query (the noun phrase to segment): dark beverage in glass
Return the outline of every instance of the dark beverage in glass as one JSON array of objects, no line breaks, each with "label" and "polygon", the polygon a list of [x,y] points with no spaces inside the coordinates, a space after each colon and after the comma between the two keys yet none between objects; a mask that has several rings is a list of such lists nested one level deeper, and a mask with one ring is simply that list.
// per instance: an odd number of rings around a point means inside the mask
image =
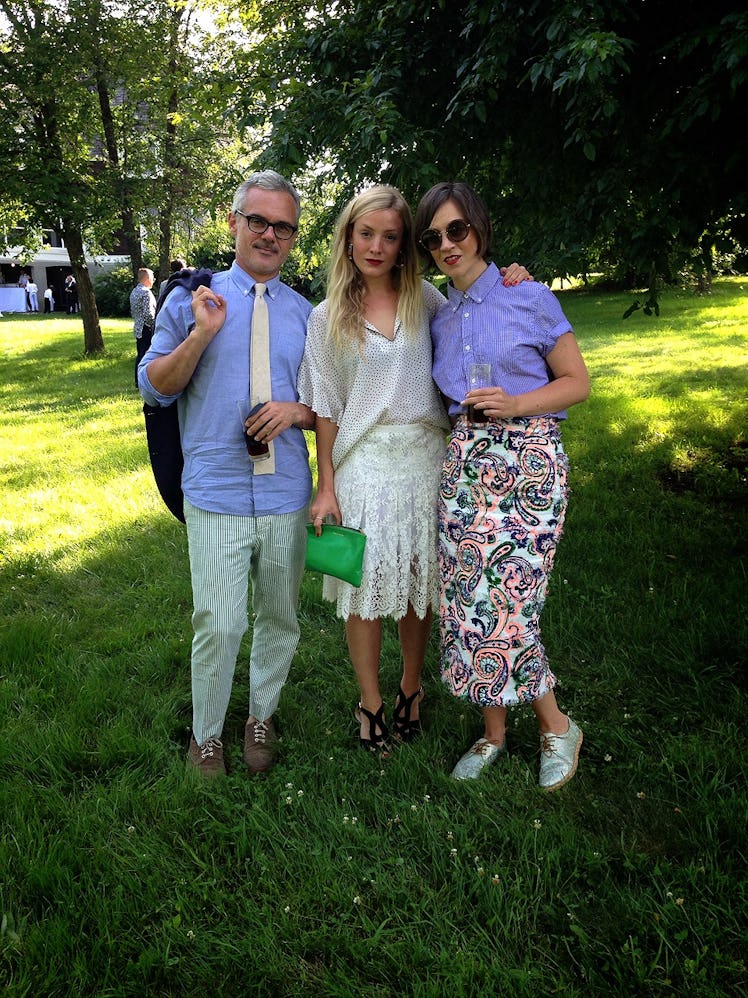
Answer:
[{"label": "dark beverage in glass", "polygon": [[[267,442],[258,440],[248,432],[246,428],[244,430],[244,437],[247,451],[252,460],[261,460],[269,455],[269,447]],[[259,403],[250,410],[250,417],[260,410],[265,403]]]}]

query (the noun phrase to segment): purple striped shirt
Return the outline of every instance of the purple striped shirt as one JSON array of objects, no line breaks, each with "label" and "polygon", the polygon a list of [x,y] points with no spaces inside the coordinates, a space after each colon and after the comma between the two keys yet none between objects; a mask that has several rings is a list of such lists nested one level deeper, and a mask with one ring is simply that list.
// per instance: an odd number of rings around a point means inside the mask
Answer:
[{"label": "purple striped shirt", "polygon": [[[562,334],[573,330],[554,294],[543,283],[526,281],[514,287],[505,287],[496,264],[491,264],[465,293],[448,285],[448,300],[431,323],[434,354],[433,375],[436,384],[448,400],[450,416],[463,411],[460,403],[469,390],[468,368],[471,363],[491,363],[491,385],[502,387],[508,394],[519,395],[544,386],[554,378],[545,360]],[[566,410],[549,414],[564,419]]]}]

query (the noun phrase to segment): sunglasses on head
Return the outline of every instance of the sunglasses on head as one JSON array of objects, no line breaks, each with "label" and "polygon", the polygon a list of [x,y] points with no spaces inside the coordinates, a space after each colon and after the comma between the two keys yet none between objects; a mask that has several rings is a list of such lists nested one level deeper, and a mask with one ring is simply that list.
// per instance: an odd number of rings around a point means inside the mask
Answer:
[{"label": "sunglasses on head", "polygon": [[450,222],[444,230],[428,229],[423,232],[420,238],[420,242],[428,251],[432,252],[440,248],[444,233],[451,242],[462,242],[467,236],[471,228],[471,224],[461,219],[457,219]]}]

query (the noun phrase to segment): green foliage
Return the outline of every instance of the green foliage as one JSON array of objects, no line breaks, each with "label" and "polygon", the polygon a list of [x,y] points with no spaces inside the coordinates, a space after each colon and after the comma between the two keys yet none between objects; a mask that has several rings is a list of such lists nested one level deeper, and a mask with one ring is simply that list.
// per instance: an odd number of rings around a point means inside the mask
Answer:
[{"label": "green foliage", "polygon": [[532,0],[520,8],[478,0],[455,4],[392,0],[352,0],[343,4],[280,4],[264,9],[262,57],[250,54],[254,87],[243,92],[245,121],[271,128],[262,161],[292,171],[314,163],[318,185],[337,183],[336,195],[325,208],[328,222],[351,192],[372,181],[394,182],[414,203],[434,181],[460,178],[473,182],[490,204],[501,259],[521,259],[541,278],[618,270],[631,288],[673,278],[696,248],[707,271],[715,267],[709,249],[725,218],[745,215],[746,134],[734,126],[746,98],[748,15],[740,4],[723,0],[708,8],[677,2],[629,4],[623,0]]},{"label": "green foliage", "polygon": [[94,288],[99,312],[101,316],[112,317],[121,317],[130,316],[130,294],[134,286],[131,269],[127,267],[121,267],[94,277]]},{"label": "green foliage", "polygon": [[60,3],[0,4],[5,15],[0,21],[0,85],[3,95],[0,122],[0,156],[5,168],[0,195],[0,220],[31,231],[36,226],[59,228],[58,219],[79,230],[90,252],[110,249],[115,238],[124,237],[137,267],[141,237],[150,256],[167,264],[177,248],[189,257],[196,218],[204,219],[227,202],[251,151],[252,138],[240,136],[230,110],[234,86],[230,54],[239,42],[228,24],[206,20],[200,0],[176,3],[166,0],[137,0],[124,6],[119,0],[66,0]]},{"label": "green foliage", "polygon": [[[0,868],[0,989],[6,995],[188,996],[199,994],[280,996],[502,995],[727,998],[745,993],[747,801],[744,775],[746,450],[745,352],[748,317],[744,281],[716,281],[709,297],[666,291],[660,319],[620,318],[630,298],[593,289],[561,294],[592,374],[592,398],[571,410],[564,432],[574,492],[543,619],[544,641],[560,681],[559,698],[586,732],[578,775],[563,791],[547,796],[536,788],[537,736],[529,710],[511,712],[509,757],[473,787],[449,780],[450,766],[481,729],[478,715],[451,698],[439,683],[436,641],[428,648],[423,738],[380,762],[355,748],[355,685],[340,622],[322,598],[320,577],[306,573],[300,605],[301,641],[277,715],[282,735],[280,763],[266,778],[247,778],[241,760],[249,639],[243,643],[224,736],[231,774],[209,787],[189,777],[183,764],[190,721],[190,588],[185,532],[159,502],[148,465],[140,403],[132,388],[133,341],[129,319],[104,322],[108,350],[93,360],[81,356],[76,316],[0,319],[0,678]],[[386,628],[382,672],[389,711],[400,675],[399,650],[392,625]]]}]

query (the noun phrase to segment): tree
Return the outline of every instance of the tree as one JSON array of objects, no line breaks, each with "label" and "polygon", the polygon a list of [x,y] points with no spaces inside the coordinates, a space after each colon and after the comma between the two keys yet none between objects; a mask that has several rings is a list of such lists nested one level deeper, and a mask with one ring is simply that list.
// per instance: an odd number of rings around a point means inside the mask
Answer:
[{"label": "tree", "polygon": [[194,224],[195,217],[208,217],[231,191],[241,159],[237,126],[229,110],[234,84],[225,73],[235,41],[229,24],[216,20],[211,30],[197,19],[199,0],[62,0],[53,4],[38,0],[0,0],[0,113],[0,157],[5,167],[0,195],[0,215],[11,227],[25,229],[27,243],[41,227],[61,229],[79,288],[86,354],[97,352],[104,346],[84,249],[102,249],[121,235],[131,256],[134,275],[142,263],[141,238],[143,233],[159,254],[162,277],[168,269],[175,229]]},{"label": "tree", "polygon": [[7,21],[0,48],[0,157],[11,167],[3,177],[2,199],[7,207],[21,207],[19,222],[27,228],[61,228],[79,291],[86,354],[103,350],[103,340],[83,247],[86,224],[101,205],[99,184],[92,170],[85,139],[93,108],[92,96],[85,88],[70,85],[76,78],[76,48],[75,27],[63,13],[38,0],[0,0],[0,9]]},{"label": "tree", "polygon": [[393,0],[345,0],[298,5],[280,0],[257,21],[257,4],[245,4],[249,25],[263,27],[262,60],[252,67],[255,85],[244,101],[245,121],[270,127],[264,160],[290,172],[313,163],[317,186],[332,189],[331,212],[360,184],[381,180],[395,183],[414,201],[431,182],[458,177],[472,181],[490,204],[502,258],[526,259],[542,277],[584,274],[602,267],[636,282],[668,279],[685,260],[711,246],[711,237],[729,217],[735,234],[746,213],[746,134],[736,124],[745,101],[748,72],[748,15],[741,4],[720,0],[707,8],[674,0],[604,0],[531,0],[519,6],[482,0],[456,4]]}]

